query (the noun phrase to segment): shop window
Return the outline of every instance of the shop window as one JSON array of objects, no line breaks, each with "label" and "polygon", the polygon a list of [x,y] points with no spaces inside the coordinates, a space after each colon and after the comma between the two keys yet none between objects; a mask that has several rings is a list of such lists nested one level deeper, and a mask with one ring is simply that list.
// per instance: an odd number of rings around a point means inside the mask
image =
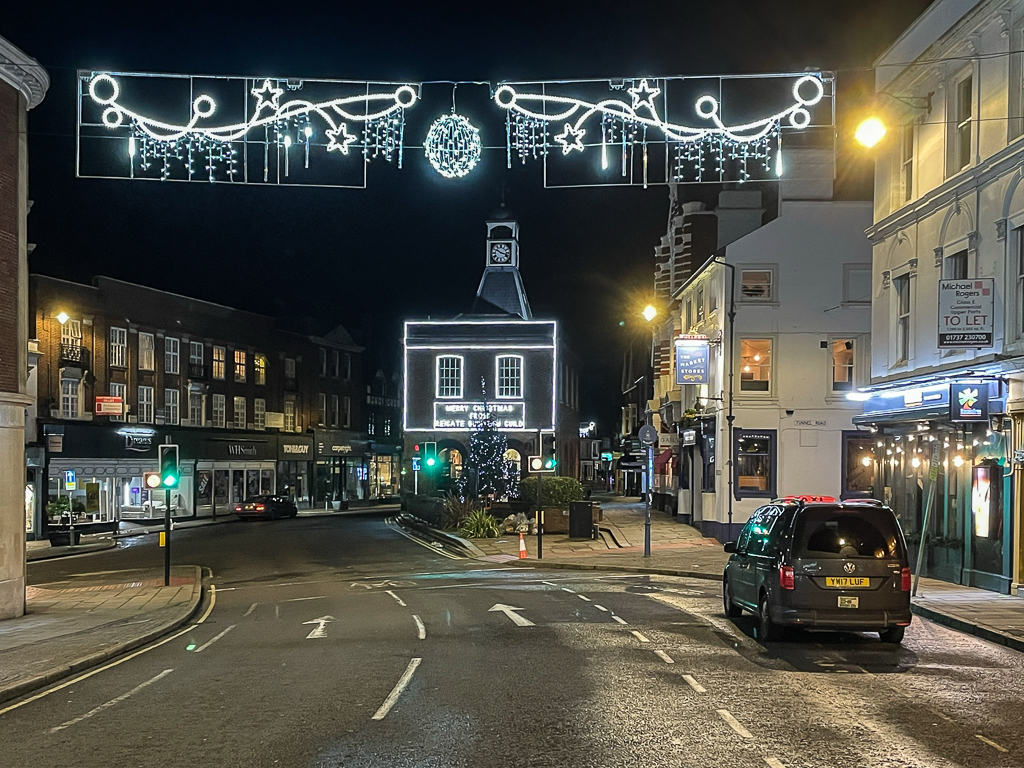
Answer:
[{"label": "shop window", "polygon": [[138,423],[150,424],[154,422],[154,388],[151,386],[139,386],[138,391]]},{"label": "shop window", "polygon": [[236,429],[245,429],[247,420],[247,405],[245,396],[235,396],[233,400],[233,424]]},{"label": "shop window", "polygon": [[214,394],[212,397],[212,416],[213,426],[219,428],[224,428],[226,425],[226,396],[222,394]]},{"label": "shop window", "polygon": [[852,391],[854,384],[854,339],[831,339],[831,391],[836,392]]},{"label": "shop window", "polygon": [[260,494],[274,494],[274,482],[275,474],[273,469],[262,469],[260,472]]},{"label": "shop window", "polygon": [[268,361],[266,356],[262,354],[254,354],[254,380],[256,385],[262,386],[266,384]]},{"label": "shop window", "polygon": [[79,416],[79,389],[80,383],[78,379],[65,378],[61,380],[61,417],[67,419],[77,419]]},{"label": "shop window", "polygon": [[841,490],[841,498],[874,498],[876,462],[875,454],[876,446],[875,438],[860,432],[847,432],[842,435],[843,440]]},{"label": "shop window", "polygon": [[441,398],[451,398],[456,399],[462,397],[462,358],[457,356],[439,356],[437,360],[436,387],[436,397]]},{"label": "shop window", "polygon": [[165,363],[164,370],[166,374],[179,374],[180,366],[180,343],[178,339],[174,338],[165,337],[164,341],[165,355]]},{"label": "shop window", "polygon": [[230,500],[230,470],[214,470],[214,503],[218,506],[224,506],[228,504]]},{"label": "shop window", "polygon": [[776,291],[776,270],[772,267],[765,267],[740,270],[740,301],[749,302],[771,302],[777,300]]},{"label": "shop window", "polygon": [[740,392],[771,393],[772,353],[772,339],[740,339]]},{"label": "shop window", "polygon": [[776,471],[777,467],[776,430],[751,430],[735,429],[734,434],[734,460],[735,464],[734,491],[735,499],[752,498],[774,498],[776,494]]},{"label": "shop window", "polygon": [[139,370],[153,371],[155,367],[155,346],[154,335],[151,333],[138,333],[139,353]]},{"label": "shop window", "polygon": [[500,356],[496,359],[497,376],[497,398],[517,399],[522,397],[522,371],[523,357],[516,355]]},{"label": "shop window", "polygon": [[226,348],[222,346],[214,346],[212,352],[212,378],[221,380],[225,379]]},{"label": "shop window", "polygon": [[238,383],[245,383],[247,378],[246,365],[246,352],[243,350],[234,350],[234,381]]},{"label": "shop window", "polygon": [[245,470],[239,469],[231,470],[232,477],[231,496],[231,502],[236,504],[245,500]]},{"label": "shop window", "polygon": [[266,427],[266,400],[263,398],[256,398],[254,401],[254,428],[258,430],[264,430]]},{"label": "shop window", "polygon": [[123,328],[110,327],[110,343],[109,366],[123,368],[127,366],[127,330]]},{"label": "shop window", "polygon": [[212,470],[199,470],[196,474],[197,479],[196,484],[196,489],[197,495],[196,502],[199,507],[206,507],[211,506],[213,495],[213,474]]}]

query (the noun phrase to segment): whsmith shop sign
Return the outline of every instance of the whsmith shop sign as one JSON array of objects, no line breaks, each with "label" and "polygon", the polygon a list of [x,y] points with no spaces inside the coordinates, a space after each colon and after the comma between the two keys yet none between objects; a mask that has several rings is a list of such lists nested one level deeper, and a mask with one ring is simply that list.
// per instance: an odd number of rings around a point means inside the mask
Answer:
[{"label": "whsmith shop sign", "polygon": [[994,321],[994,278],[965,280],[940,280],[938,294],[938,347],[945,349],[993,347]]}]

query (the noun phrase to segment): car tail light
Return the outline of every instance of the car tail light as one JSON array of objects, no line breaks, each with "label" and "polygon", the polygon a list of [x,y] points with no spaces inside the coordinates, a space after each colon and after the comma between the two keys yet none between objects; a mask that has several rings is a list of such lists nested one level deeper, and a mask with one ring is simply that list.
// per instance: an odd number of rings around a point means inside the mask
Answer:
[{"label": "car tail light", "polygon": [[794,569],[792,566],[784,565],[780,567],[779,574],[779,580],[781,588],[788,590],[791,590],[795,588],[795,576]]},{"label": "car tail light", "polygon": [[905,592],[910,592],[912,587],[911,572],[910,567],[906,567],[901,570],[901,590]]},{"label": "car tail light", "polygon": [[255,510],[259,512],[260,512],[264,511],[265,507],[265,505],[261,504],[256,504],[255,506]]},{"label": "car tail light", "polygon": [[242,505],[235,505],[235,508],[234,508],[236,512],[241,512],[242,510]]}]

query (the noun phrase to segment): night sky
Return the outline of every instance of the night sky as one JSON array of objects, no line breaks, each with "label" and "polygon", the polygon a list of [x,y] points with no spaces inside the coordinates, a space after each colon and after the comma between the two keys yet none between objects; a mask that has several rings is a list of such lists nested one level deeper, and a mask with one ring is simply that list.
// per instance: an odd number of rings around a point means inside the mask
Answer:
[{"label": "night sky", "polygon": [[[182,4],[14,3],[4,9],[0,34],[45,65],[52,81],[45,102],[30,113],[30,241],[38,246],[30,258],[31,271],[85,283],[98,273],[277,317],[290,329],[321,333],[340,322],[384,359],[400,360],[400,323],[404,317],[447,316],[469,309],[484,263],[485,220],[504,196],[521,224],[521,269],[535,316],[560,318],[573,350],[584,360],[584,418],[596,418],[603,435],[615,434],[618,416],[619,364],[623,339],[652,288],[654,247],[666,229],[668,188],[544,190],[540,163],[505,169],[503,112],[489,103],[487,86],[459,86],[458,109],[480,127],[484,144],[503,148],[485,152],[481,165],[464,179],[445,180],[430,167],[419,146],[432,119],[451,109],[451,84],[424,85],[422,101],[407,113],[405,168],[372,163],[366,190],[283,188],[77,179],[74,174],[77,69],[409,81],[488,81],[796,71],[809,67],[837,71],[842,139],[870,89],[869,65],[926,6],[930,0],[743,0],[634,2],[503,3],[488,5],[421,3],[224,3]],[[863,176],[868,167],[862,159],[845,173]]]}]

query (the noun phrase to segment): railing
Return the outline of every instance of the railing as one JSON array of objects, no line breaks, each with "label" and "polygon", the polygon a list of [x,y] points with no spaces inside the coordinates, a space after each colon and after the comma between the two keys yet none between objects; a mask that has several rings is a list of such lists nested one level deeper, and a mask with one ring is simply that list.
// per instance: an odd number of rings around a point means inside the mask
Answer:
[{"label": "railing", "polygon": [[89,350],[80,345],[64,344],[60,344],[60,361],[75,364],[85,367],[89,365]]},{"label": "railing", "polygon": [[208,378],[207,368],[204,364],[189,363],[189,377],[193,379],[199,379],[204,380]]}]

